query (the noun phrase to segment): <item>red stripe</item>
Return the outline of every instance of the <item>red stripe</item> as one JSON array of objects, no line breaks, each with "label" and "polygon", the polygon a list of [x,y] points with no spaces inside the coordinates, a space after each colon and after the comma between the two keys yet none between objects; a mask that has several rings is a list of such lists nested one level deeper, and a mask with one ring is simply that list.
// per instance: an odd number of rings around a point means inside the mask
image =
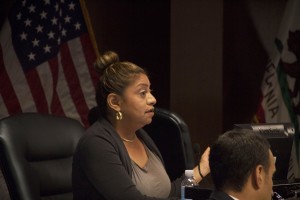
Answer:
[{"label": "red stripe", "polygon": [[53,94],[52,99],[50,104],[51,104],[50,108],[52,114],[62,116],[66,116],[64,112],[60,101],[57,92],[57,87],[59,72],[58,60],[57,57],[55,57],[49,60],[48,61],[50,68],[52,76],[53,82],[52,89],[53,87]]},{"label": "red stripe", "polygon": [[97,83],[99,79],[99,75],[97,71],[95,70],[94,63],[96,60],[96,55],[93,49],[92,43],[88,34],[87,32],[80,37],[83,50],[83,51],[85,55],[86,62],[88,65],[88,69],[93,82],[95,89],[97,84]]},{"label": "red stripe", "polygon": [[23,112],[22,111],[21,106],[16,95],[12,85],[11,80],[10,80],[5,67],[4,64],[3,57],[2,48],[0,45],[0,56],[1,54],[0,61],[0,92],[3,99],[5,105],[10,115]]},{"label": "red stripe", "polygon": [[33,69],[29,71],[25,73],[25,75],[32,94],[35,105],[37,109],[37,112],[42,113],[49,113],[48,106],[48,105],[44,91],[44,89],[43,89],[39,75],[36,70],[37,69]]},{"label": "red stripe", "polygon": [[265,112],[262,105],[263,101],[263,96],[261,91],[260,96],[260,101],[259,101],[260,103],[256,112],[256,117],[259,123],[266,123],[265,116]]},{"label": "red stripe", "polygon": [[69,87],[70,93],[75,106],[83,124],[87,127],[88,126],[88,122],[87,117],[89,109],[85,100],[83,93],[77,73],[73,62],[71,56],[67,43],[66,43],[61,46],[61,61],[66,79],[67,83]]}]

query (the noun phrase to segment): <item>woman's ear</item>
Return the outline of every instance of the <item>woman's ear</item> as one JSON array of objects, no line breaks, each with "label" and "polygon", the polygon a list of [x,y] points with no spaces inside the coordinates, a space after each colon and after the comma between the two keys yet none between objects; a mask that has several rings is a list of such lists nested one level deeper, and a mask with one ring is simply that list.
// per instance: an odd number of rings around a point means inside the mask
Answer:
[{"label": "woman's ear", "polygon": [[116,111],[120,111],[120,96],[114,93],[110,93],[107,98],[107,103],[110,108]]}]

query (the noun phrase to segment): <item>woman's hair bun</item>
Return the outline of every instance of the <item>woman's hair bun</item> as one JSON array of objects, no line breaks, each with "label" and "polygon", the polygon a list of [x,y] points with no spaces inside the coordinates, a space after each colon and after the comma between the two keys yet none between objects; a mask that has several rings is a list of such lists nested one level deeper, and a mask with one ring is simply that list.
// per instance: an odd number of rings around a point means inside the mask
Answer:
[{"label": "woman's hair bun", "polygon": [[103,72],[106,68],[115,63],[119,62],[119,57],[117,53],[113,51],[108,51],[104,52],[99,58],[98,57],[95,63],[95,66],[98,71]]}]

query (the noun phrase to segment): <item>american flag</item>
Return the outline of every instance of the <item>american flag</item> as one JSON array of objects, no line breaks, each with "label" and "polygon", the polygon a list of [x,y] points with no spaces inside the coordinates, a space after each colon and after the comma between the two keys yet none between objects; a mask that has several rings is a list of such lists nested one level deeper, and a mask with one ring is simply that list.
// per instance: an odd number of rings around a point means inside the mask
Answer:
[{"label": "american flag", "polygon": [[18,113],[27,112],[32,112],[47,113],[55,115],[65,116],[79,120],[84,126],[88,126],[87,116],[89,109],[95,106],[95,87],[98,76],[93,67],[93,63],[96,58],[90,38],[84,20],[79,0],[17,0],[13,6],[9,15],[2,27],[0,35],[0,118]]}]

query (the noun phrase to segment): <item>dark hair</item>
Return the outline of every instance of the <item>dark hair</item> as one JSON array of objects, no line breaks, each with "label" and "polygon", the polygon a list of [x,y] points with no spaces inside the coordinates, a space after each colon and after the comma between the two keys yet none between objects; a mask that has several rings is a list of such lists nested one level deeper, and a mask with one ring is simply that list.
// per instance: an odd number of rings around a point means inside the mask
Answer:
[{"label": "dark hair", "polygon": [[125,61],[120,63],[118,54],[112,51],[108,51],[103,53],[101,57],[97,61],[96,66],[101,75],[99,80],[98,85],[96,92],[96,99],[101,115],[103,116],[107,115],[107,97],[110,93],[114,93],[119,95],[123,94],[125,88],[129,86],[135,79],[138,74],[147,74],[145,70],[134,64],[130,62]]},{"label": "dark hair", "polygon": [[268,172],[270,164],[269,153],[270,145],[268,141],[259,134],[252,131],[253,130],[239,129],[234,129],[223,133],[211,147],[209,158],[209,164],[211,171],[211,175],[216,188],[216,189],[221,190],[225,188],[230,188],[239,193],[243,188],[248,178],[253,171],[258,165],[262,165],[264,170]]}]

